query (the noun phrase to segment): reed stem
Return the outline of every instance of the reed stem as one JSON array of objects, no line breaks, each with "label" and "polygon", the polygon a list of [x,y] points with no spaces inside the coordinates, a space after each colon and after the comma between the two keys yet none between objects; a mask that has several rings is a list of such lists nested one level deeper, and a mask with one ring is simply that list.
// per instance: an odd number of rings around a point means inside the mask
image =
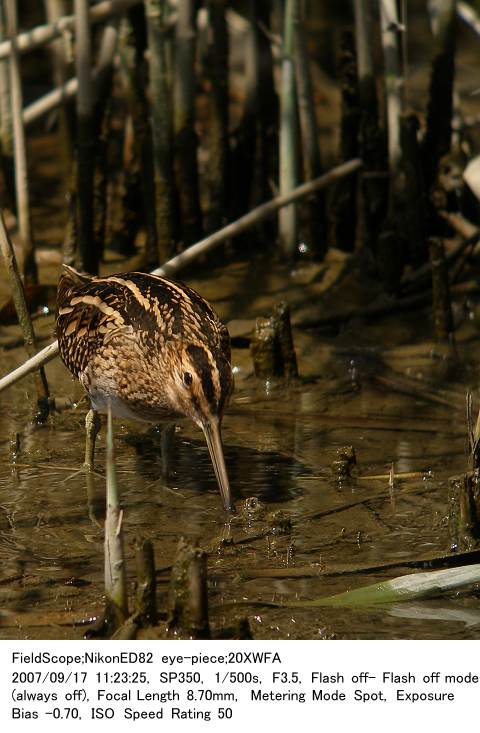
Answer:
[{"label": "reed stem", "polygon": [[[298,135],[294,57],[294,48],[295,38],[294,33],[295,19],[298,15],[299,0],[285,0],[281,74],[280,115],[280,135],[279,148],[280,152],[279,169],[279,188],[281,196],[294,189],[298,182]],[[297,247],[298,233],[297,210],[295,206],[288,206],[281,210],[279,216],[279,236],[280,250],[286,258],[292,259]]]},{"label": "reed stem", "polygon": [[[14,159],[13,131],[12,118],[9,67],[8,60],[0,60],[0,168],[3,174],[4,190],[4,199],[1,205],[13,209],[15,196]],[[0,3],[0,42],[6,37],[7,31],[4,3]]]},{"label": "reed stem", "polygon": [[[13,246],[8,234],[3,215],[3,211],[0,208],[0,250],[4,259],[10,284],[12,297],[22,331],[26,350],[29,357],[34,357],[36,353],[35,335],[26,300],[23,285],[20,276]],[[48,415],[49,409],[48,397],[49,397],[48,385],[43,367],[35,373],[34,378],[37,400],[37,404],[39,411],[36,418],[38,422],[43,422]]]},{"label": "reed stem", "polygon": [[455,68],[456,30],[456,15],[455,10],[456,4],[454,0],[443,0],[436,9],[440,11],[431,27],[437,45],[432,63],[428,104],[427,108],[426,131],[423,148],[424,172],[426,190],[429,191],[436,178],[438,164],[441,157],[450,150],[452,130],[453,100]]},{"label": "reed stem", "polygon": [[148,38],[151,99],[151,118],[154,160],[155,202],[157,249],[157,262],[164,263],[174,251],[174,199],[172,106],[166,43],[166,16],[168,3],[164,0],[146,0],[145,5]]},{"label": "reed stem", "polygon": [[87,0],[74,0],[75,16],[76,46],[76,71],[78,82],[78,88],[76,100],[77,122],[76,194],[76,227],[77,243],[76,268],[92,274],[98,274],[100,254],[94,245],[94,200],[93,193],[94,171],[94,122],[93,118],[94,108],[94,91],[92,73],[90,25]]},{"label": "reed stem", "polygon": [[142,626],[155,626],[157,622],[156,581],[154,551],[152,541],[140,538],[136,538],[135,543],[135,555],[137,576],[136,587],[136,607],[135,616]]},{"label": "reed stem", "polygon": [[382,40],[385,72],[385,87],[387,114],[388,136],[388,149],[390,173],[392,177],[397,170],[401,157],[400,118],[402,111],[402,100],[403,80],[401,75],[400,56],[400,23],[397,10],[396,0],[380,0]]},{"label": "reed stem", "polygon": [[229,123],[228,59],[229,55],[229,38],[226,20],[227,0],[207,0],[210,27],[211,31],[206,70],[211,88],[209,99],[209,114],[208,149],[209,157],[208,170],[209,204],[207,231],[214,231],[220,228],[224,223],[229,214],[227,190],[229,163],[228,127]]},{"label": "reed stem", "polygon": [[[299,12],[294,25],[296,83],[303,156],[303,176],[305,181],[311,181],[320,175],[322,170],[318,128],[316,118],[311,73],[307,45],[305,9],[305,0],[300,0]],[[325,254],[326,227],[325,214],[325,196],[319,191],[308,204],[306,237],[315,254],[320,257]]]},{"label": "reed stem", "polygon": [[[64,99],[59,107],[59,133],[63,174],[63,180],[66,184],[70,175],[73,156],[73,148],[70,107]],[[68,76],[67,72],[68,64],[65,51],[65,42],[62,38],[52,41],[49,49],[52,67],[52,77],[55,88],[60,89],[67,81]],[[44,0],[45,12],[48,21],[50,25],[55,25],[60,19],[66,15],[66,0]]]},{"label": "reed stem", "polygon": [[183,0],[179,3],[175,39],[174,109],[174,135],[177,183],[182,225],[182,240],[186,246],[198,240],[202,234],[202,214],[200,206],[197,158],[198,138],[195,129],[195,63],[196,17],[195,2],[191,0]]},{"label": "reed stem", "polygon": [[128,615],[126,566],[123,543],[123,512],[120,506],[117,482],[114,449],[112,415],[109,407],[107,422],[106,460],[106,479],[107,501],[105,524],[105,577],[106,617],[110,627],[117,628],[122,625]]},{"label": "reed stem", "polygon": [[38,280],[38,272],[35,257],[35,251],[31,228],[26,143],[22,112],[23,108],[23,100],[21,80],[20,61],[16,38],[18,30],[17,11],[17,0],[7,0],[5,4],[8,34],[11,42],[11,47],[9,64],[12,118],[13,124],[15,177],[17,216],[24,254],[23,267],[24,280],[26,284],[36,284]]}]

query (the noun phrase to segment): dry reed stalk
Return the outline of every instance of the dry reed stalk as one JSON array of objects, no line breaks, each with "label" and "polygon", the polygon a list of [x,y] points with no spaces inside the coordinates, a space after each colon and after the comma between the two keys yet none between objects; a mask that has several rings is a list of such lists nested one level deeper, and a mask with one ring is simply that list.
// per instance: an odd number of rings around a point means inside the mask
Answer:
[{"label": "dry reed stalk", "polygon": [[195,127],[195,56],[196,34],[196,9],[194,0],[182,0],[178,7],[178,18],[175,30],[174,108],[174,130],[175,162],[182,228],[182,242],[187,245],[199,240],[202,234],[202,215],[200,206],[197,155],[198,139]]},{"label": "dry reed stalk", "polygon": [[[298,180],[298,138],[294,57],[294,31],[295,19],[298,15],[299,0],[285,0],[282,52],[280,105],[279,178],[279,194],[284,195],[296,187]],[[281,210],[279,216],[279,237],[280,249],[285,257],[293,258],[297,247],[298,237],[298,231],[297,210],[295,206],[288,206]]]},{"label": "dry reed stalk", "polygon": [[[2,211],[0,208],[0,250],[4,259],[10,284],[12,297],[22,331],[27,355],[34,358],[36,351],[35,336],[32,323],[28,309],[12,243],[8,235]],[[48,386],[44,370],[42,366],[38,373],[34,374],[34,379],[37,397],[37,404],[39,411],[36,419],[40,422],[44,421],[48,415],[49,409],[49,398]]]},{"label": "dry reed stalk", "polygon": [[[48,43],[75,29],[75,15],[70,15],[59,18],[56,22],[36,27],[32,29],[17,35],[17,49],[19,53],[24,53],[43,46]],[[141,0],[102,0],[90,8],[89,13],[89,18],[91,25],[102,22],[113,15],[117,15],[123,11],[136,5],[140,4]],[[11,50],[11,42],[8,40],[0,43],[0,59],[8,58]]]},{"label": "dry reed stalk", "polygon": [[388,208],[388,188],[386,140],[380,125],[376,81],[374,71],[374,52],[373,43],[375,36],[375,25],[379,24],[378,8],[368,0],[354,0],[356,57],[357,61],[358,91],[360,106],[359,137],[359,156],[363,159],[365,167],[361,179],[361,190],[363,198],[360,210],[364,214],[359,223],[363,226],[363,239],[372,251],[376,251],[378,236]]},{"label": "dry reed stalk", "polygon": [[[319,142],[319,134],[316,120],[313,90],[307,44],[305,8],[305,0],[300,0],[299,14],[294,23],[295,60],[296,83],[298,98],[298,105],[303,154],[303,175],[306,182],[312,180],[320,175],[322,169]],[[326,231],[325,210],[325,198],[320,191],[314,199],[309,203],[308,209],[307,228],[308,226],[307,238],[316,254],[325,255],[325,235]]]},{"label": "dry reed stalk", "polygon": [[155,203],[157,250],[157,262],[164,263],[174,250],[174,211],[173,138],[171,92],[166,45],[166,26],[167,4],[166,0],[146,0],[145,7],[148,40],[151,99],[151,119],[154,159]]},{"label": "dry reed stalk", "polygon": [[447,267],[445,257],[443,241],[439,238],[432,236],[429,240],[430,261],[432,276],[433,312],[436,338],[441,341],[447,341],[453,334],[454,328]]},{"label": "dry reed stalk", "polygon": [[[7,60],[0,60],[0,164],[4,182],[4,203],[13,209],[14,191],[14,164],[13,129],[12,120],[10,84],[9,73],[9,65]],[[0,41],[5,38],[7,30],[4,5],[0,2]]]},{"label": "dry reed stalk", "polygon": [[432,10],[431,23],[436,46],[432,63],[425,135],[423,146],[424,174],[426,190],[429,191],[436,177],[438,164],[441,157],[450,150],[452,131],[453,101],[455,66],[456,34],[456,27],[455,0],[442,0],[436,2]]},{"label": "dry reed stalk", "polygon": [[228,205],[227,184],[229,172],[229,151],[228,134],[229,118],[228,109],[229,103],[228,80],[229,35],[226,20],[226,13],[227,5],[226,0],[207,0],[210,30],[210,41],[208,50],[206,74],[210,83],[208,141],[209,160],[208,169],[209,203],[208,220],[207,227],[208,231],[215,231],[223,225],[228,215]]},{"label": "dry reed stalk", "polygon": [[94,125],[93,121],[94,101],[94,90],[92,72],[92,60],[89,13],[89,5],[87,0],[74,0],[75,16],[76,48],[75,60],[78,88],[76,100],[77,124],[76,193],[76,229],[77,241],[76,268],[92,274],[97,274],[99,266],[99,253],[94,246],[94,205],[93,192],[94,170]]},{"label": "dry reed stalk", "polygon": [[397,9],[396,0],[381,0],[380,4],[381,16],[382,44],[383,48],[385,72],[385,86],[387,113],[389,165],[391,176],[395,173],[401,158],[400,119],[402,111],[402,101],[403,79],[401,74],[400,55],[400,46],[399,35],[401,31]]},{"label": "dry reed stalk", "polygon": [[[71,135],[71,126],[66,101],[67,100],[63,100],[60,106],[59,113],[59,132],[63,173],[63,178],[66,187],[71,168],[73,155],[73,143]],[[55,88],[60,89],[67,81],[67,74],[68,62],[66,56],[65,39],[58,39],[52,42],[49,49],[52,66],[52,77]],[[47,19],[50,25],[55,25],[66,13],[66,4],[65,0],[44,0],[45,11]]]},{"label": "dry reed stalk", "polygon": [[6,12],[7,29],[11,44],[9,64],[10,78],[11,104],[13,126],[14,148],[15,182],[18,224],[24,252],[23,273],[26,284],[36,284],[38,280],[38,272],[35,257],[35,252],[31,228],[26,143],[22,112],[23,108],[23,101],[20,65],[20,57],[18,52],[16,38],[18,30],[17,9],[17,0],[6,0],[5,8]]}]

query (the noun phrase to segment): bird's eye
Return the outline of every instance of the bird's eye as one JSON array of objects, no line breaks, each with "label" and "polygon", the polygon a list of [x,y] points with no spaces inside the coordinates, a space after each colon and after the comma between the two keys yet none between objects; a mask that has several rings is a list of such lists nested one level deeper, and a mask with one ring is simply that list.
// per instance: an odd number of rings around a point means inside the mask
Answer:
[{"label": "bird's eye", "polygon": [[184,384],[186,387],[190,387],[192,385],[193,379],[192,374],[188,372],[185,372],[183,375],[183,380]]}]

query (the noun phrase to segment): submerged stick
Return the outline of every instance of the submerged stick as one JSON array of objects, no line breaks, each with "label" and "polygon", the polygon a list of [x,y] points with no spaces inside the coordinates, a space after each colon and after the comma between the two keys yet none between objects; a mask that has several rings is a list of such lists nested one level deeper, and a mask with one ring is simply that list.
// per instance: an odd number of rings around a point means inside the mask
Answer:
[{"label": "submerged stick", "polygon": [[[362,167],[362,161],[357,158],[334,168],[325,174],[312,181],[303,184],[287,194],[273,199],[259,206],[230,224],[188,248],[182,253],[172,258],[161,267],[154,270],[151,274],[160,275],[172,275],[199,257],[222,243],[228,239],[245,231],[259,222],[275,214],[278,209],[324,188],[337,179],[355,172]],[[13,384],[27,374],[53,359],[58,353],[58,342],[55,341],[36,355],[34,359],[29,360],[0,380],[0,392]]]}]

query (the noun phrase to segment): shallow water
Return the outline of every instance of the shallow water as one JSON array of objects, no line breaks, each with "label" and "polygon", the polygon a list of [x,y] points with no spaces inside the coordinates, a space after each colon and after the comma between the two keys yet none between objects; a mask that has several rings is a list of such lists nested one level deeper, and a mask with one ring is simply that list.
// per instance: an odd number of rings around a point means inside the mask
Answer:
[{"label": "shallow water", "polygon": [[[134,580],[132,539],[139,535],[153,540],[159,570],[159,606],[165,608],[169,566],[181,535],[209,549],[209,593],[211,622],[215,630],[247,616],[254,638],[480,638],[480,616],[476,595],[469,593],[375,609],[346,609],[270,607],[266,603],[318,598],[414,571],[408,561],[449,553],[451,542],[447,522],[449,477],[466,470],[464,402],[466,387],[477,382],[475,328],[467,321],[457,333],[463,369],[455,378],[441,379],[442,354],[432,352],[427,318],[421,335],[415,315],[347,328],[335,336],[294,330],[302,379],[293,384],[264,384],[252,376],[248,348],[233,348],[236,390],[223,424],[226,461],[239,514],[226,524],[206,445],[200,432],[186,421],[179,422],[168,459],[168,479],[163,479],[160,429],[115,422],[115,441],[119,484],[121,488],[129,577]],[[89,479],[77,472],[83,457],[85,402],[52,417],[46,427],[32,428],[27,395],[31,382],[23,382],[2,395],[0,423],[0,568],[1,637],[6,638],[80,638],[85,630],[73,623],[100,615],[102,610],[104,477]],[[234,297],[239,280],[247,277],[248,267],[236,263],[222,281],[187,280],[209,298],[216,290],[218,309],[235,336],[248,331],[254,315],[263,314],[279,293],[292,304],[294,322],[300,321],[315,288],[324,309],[329,299],[319,287],[318,271],[306,268],[300,282],[274,271],[261,285],[262,298]],[[46,367],[54,395],[79,398],[81,393],[58,360]],[[354,445],[358,463],[351,479],[339,480],[332,466],[338,447]],[[292,519],[292,533],[264,536],[268,512],[280,509]],[[246,517],[240,512],[245,498],[256,496],[266,507],[259,517]],[[417,387],[416,397],[393,390],[395,378],[407,376]],[[23,359],[21,349],[4,352],[2,373]],[[101,431],[96,460],[100,472],[105,466],[105,430]],[[393,462],[395,473],[414,475],[396,479],[390,490],[387,475]],[[40,327],[47,333],[52,324],[47,321]],[[451,405],[434,403],[439,396]]]}]

